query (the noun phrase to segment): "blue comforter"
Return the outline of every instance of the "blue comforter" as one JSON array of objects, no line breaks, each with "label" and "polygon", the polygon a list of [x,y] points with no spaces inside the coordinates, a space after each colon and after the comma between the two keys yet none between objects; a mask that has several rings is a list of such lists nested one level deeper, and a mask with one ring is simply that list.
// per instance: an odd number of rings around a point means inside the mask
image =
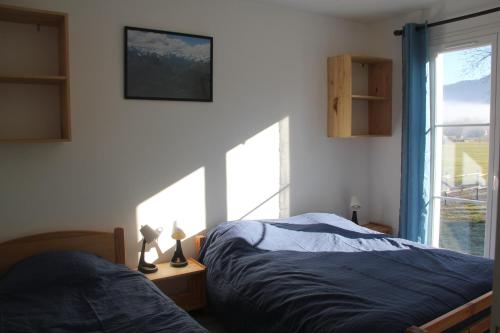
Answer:
[{"label": "blue comforter", "polygon": [[48,252],[27,259],[16,265],[0,279],[0,333],[31,332],[53,332],[57,333],[82,332],[88,333],[97,332],[115,333],[138,332],[176,333],[181,332],[208,333],[185,312],[179,308],[154,285],[140,273],[131,270],[124,266],[113,264],[92,254],[81,252]]},{"label": "blue comforter", "polygon": [[307,214],[287,219],[279,220],[228,222],[221,224],[209,232],[200,258],[207,267],[207,290],[210,304],[234,332],[367,332],[400,333],[410,326],[423,324],[491,290],[493,265],[491,260],[428,247],[368,230],[340,217],[329,214]]}]

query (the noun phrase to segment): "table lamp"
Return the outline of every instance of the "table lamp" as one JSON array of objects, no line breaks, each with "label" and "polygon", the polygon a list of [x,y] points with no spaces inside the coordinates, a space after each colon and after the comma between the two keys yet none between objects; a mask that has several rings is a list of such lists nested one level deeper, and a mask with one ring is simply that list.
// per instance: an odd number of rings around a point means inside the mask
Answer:
[{"label": "table lamp", "polygon": [[183,253],[181,245],[181,240],[185,238],[185,234],[182,229],[177,226],[177,222],[175,220],[173,227],[172,234],[172,238],[177,241],[176,242],[176,249],[174,254],[171,260],[170,265],[173,267],[183,267],[187,265],[187,262],[183,254]]},{"label": "table lamp", "polygon": [[140,230],[143,237],[142,247],[141,254],[138,266],[138,270],[146,274],[153,273],[157,271],[158,269],[155,264],[147,263],[144,259],[145,245],[150,243],[154,241],[159,237],[160,233],[159,231],[153,229],[148,225],[143,225]]},{"label": "table lamp", "polygon": [[351,221],[359,225],[357,217],[357,212],[361,207],[361,205],[358,198],[355,196],[351,196],[350,206],[353,211]]}]

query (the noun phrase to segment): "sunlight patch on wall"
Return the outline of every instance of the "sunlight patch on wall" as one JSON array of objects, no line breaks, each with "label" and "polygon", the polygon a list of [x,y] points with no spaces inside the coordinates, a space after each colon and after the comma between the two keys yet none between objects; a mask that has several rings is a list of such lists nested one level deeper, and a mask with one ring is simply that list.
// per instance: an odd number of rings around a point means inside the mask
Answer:
[{"label": "sunlight patch on wall", "polygon": [[227,191],[227,210],[228,220],[277,218],[289,215],[288,202],[289,175],[288,130],[288,117],[260,132],[226,153]]},{"label": "sunlight patch on wall", "polygon": [[[179,227],[183,229],[186,234],[186,238],[191,237],[206,229],[205,188],[205,168],[201,167],[195,171],[138,205],[136,210],[138,242],[143,239],[139,231],[141,225],[149,224],[153,229],[162,228],[163,230],[157,242],[160,251],[163,253],[174,246],[175,242],[171,237],[173,222],[177,221]],[[159,255],[154,246],[146,254],[146,260],[152,262],[158,259]]]},{"label": "sunlight patch on wall", "polygon": [[279,122],[280,134],[280,191],[279,195],[280,205],[280,217],[290,217],[289,191],[290,193],[290,157],[289,146],[290,148],[289,139],[289,117],[286,117]]}]

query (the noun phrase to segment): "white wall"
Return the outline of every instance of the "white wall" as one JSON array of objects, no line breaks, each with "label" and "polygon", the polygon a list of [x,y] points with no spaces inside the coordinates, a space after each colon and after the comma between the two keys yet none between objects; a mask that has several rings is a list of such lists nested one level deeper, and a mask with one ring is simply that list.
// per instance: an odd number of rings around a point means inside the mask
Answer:
[{"label": "white wall", "polygon": [[[0,241],[35,233],[67,229],[85,229],[110,230],[117,225],[126,227],[127,263],[133,266],[137,260],[137,217],[152,218],[168,227],[174,218],[183,221],[185,230],[190,228],[190,215],[204,225],[191,226],[194,233],[226,220],[226,152],[287,116],[289,121],[290,214],[312,211],[334,211],[346,214],[349,197],[354,192],[366,203],[368,146],[365,140],[333,140],[326,138],[326,56],[347,52],[367,53],[368,29],[363,25],[277,6],[236,0],[144,0],[4,0],[2,3],[69,12],[72,123],[73,142],[68,144],[0,145]],[[123,29],[125,25],[214,36],[214,103],[124,100],[123,95]],[[150,212],[136,211],[141,204],[144,209],[156,204],[164,221]],[[185,242],[188,254],[192,254],[192,239]],[[178,197],[174,190],[181,188],[182,195]],[[197,194],[190,197],[190,185]],[[185,214],[175,208],[184,207]]]}]

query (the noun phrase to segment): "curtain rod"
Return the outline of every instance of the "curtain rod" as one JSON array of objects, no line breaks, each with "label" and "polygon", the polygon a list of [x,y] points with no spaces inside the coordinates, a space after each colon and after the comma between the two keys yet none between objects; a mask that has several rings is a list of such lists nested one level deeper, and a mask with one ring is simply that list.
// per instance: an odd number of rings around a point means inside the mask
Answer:
[{"label": "curtain rod", "polygon": [[[467,19],[485,15],[488,14],[500,11],[500,7],[497,7],[490,9],[458,17],[444,20],[431,23],[427,24],[427,27],[432,27],[442,25]],[[393,32],[395,36],[401,36],[403,32],[402,30],[394,30],[394,32]]]}]

